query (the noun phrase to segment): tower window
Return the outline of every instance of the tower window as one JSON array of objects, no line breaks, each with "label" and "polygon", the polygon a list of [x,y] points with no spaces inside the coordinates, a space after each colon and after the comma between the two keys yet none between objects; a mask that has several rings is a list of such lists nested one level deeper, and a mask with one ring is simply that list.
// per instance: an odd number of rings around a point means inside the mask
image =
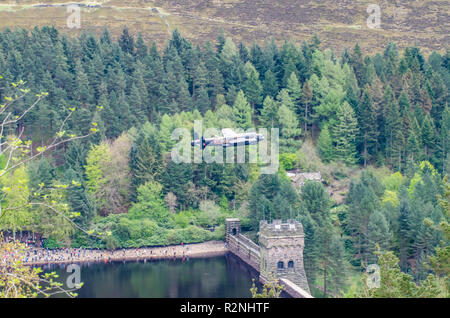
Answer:
[{"label": "tower window", "polygon": [[288,263],[288,268],[293,268],[294,267],[294,263],[291,259]]},{"label": "tower window", "polygon": [[277,264],[277,268],[279,269],[283,269],[284,268],[284,264],[283,261],[279,261]]}]

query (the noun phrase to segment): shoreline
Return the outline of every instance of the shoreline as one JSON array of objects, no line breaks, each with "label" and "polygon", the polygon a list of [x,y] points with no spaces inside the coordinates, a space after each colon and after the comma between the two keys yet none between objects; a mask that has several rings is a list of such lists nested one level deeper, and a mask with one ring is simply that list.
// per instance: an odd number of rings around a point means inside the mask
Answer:
[{"label": "shoreline", "polygon": [[47,255],[48,259],[44,260],[35,260],[23,261],[23,265],[36,266],[55,264],[83,263],[96,262],[124,261],[147,260],[157,260],[210,257],[225,255],[229,250],[225,246],[225,241],[207,241],[207,242],[183,244],[183,246],[179,245],[171,245],[164,247],[148,247],[119,249],[110,251],[106,250],[81,250],[75,249],[59,250],[55,252],[40,248],[34,249],[38,254]]}]

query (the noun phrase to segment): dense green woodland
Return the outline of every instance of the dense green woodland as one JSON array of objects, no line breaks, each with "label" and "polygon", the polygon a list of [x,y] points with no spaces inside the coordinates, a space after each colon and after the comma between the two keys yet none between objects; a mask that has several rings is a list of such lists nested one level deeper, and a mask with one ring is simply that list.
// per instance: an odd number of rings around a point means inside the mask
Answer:
[{"label": "dense green woodland", "polygon": [[[106,29],[99,38],[85,32],[78,38],[61,35],[52,27],[31,30],[5,30],[0,33],[0,98],[1,102],[17,93],[12,83],[23,80],[30,92],[13,103],[14,113],[19,114],[35,101],[37,92],[49,93],[16,126],[3,133],[2,138],[24,131],[23,138],[33,140],[33,153],[38,152],[57,134],[64,119],[72,112],[63,132],[74,136],[87,135],[93,124],[98,132],[84,139],[67,143],[0,178],[4,209],[19,202],[25,205],[0,217],[0,229],[16,234],[22,231],[42,234],[49,248],[64,245],[116,248],[186,243],[224,238],[223,219],[230,216],[240,217],[244,228],[255,239],[260,219],[296,218],[302,222],[306,236],[305,267],[312,290],[336,296],[356,287],[354,277],[359,277],[368,264],[378,262],[378,250],[394,252],[381,261],[398,277],[396,258],[403,273],[417,283],[424,282],[419,292],[409,285],[409,295],[433,296],[439,282],[426,277],[432,272],[438,278],[448,276],[448,255],[441,255],[449,243],[438,223],[448,219],[448,206],[438,200],[449,186],[443,178],[450,169],[450,112],[448,105],[450,78],[449,50],[444,56],[433,52],[427,59],[416,46],[399,52],[393,42],[380,54],[364,57],[358,45],[338,56],[329,50],[322,50],[317,36],[312,42],[299,44],[286,41],[280,47],[270,40],[263,46],[238,43],[220,33],[216,42],[200,46],[187,41],[176,30],[163,51],[124,30],[117,42]],[[170,137],[174,127],[192,128],[196,119],[203,119],[205,127],[229,128],[276,127],[280,129],[280,167],[278,175],[262,175],[257,164],[175,164],[169,157],[174,142]],[[360,177],[352,181],[343,204],[336,205],[323,183],[307,182],[298,193],[284,173],[288,169],[311,170],[326,166],[333,167],[325,179],[326,186],[334,179],[345,178],[346,167],[362,169]],[[28,200],[53,202],[60,214],[43,205],[27,205]],[[74,219],[75,227],[64,216]]]}]

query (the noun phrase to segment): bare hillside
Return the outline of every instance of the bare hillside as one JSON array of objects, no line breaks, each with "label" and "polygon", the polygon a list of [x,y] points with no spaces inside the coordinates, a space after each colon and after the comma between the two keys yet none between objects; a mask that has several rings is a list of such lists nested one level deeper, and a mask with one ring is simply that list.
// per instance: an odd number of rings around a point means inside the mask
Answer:
[{"label": "bare hillside", "polygon": [[[290,38],[299,41],[308,40],[317,32],[324,46],[332,48],[339,52],[345,47],[352,47],[357,40],[365,52],[381,51],[389,41],[394,41],[401,47],[417,44],[426,51],[437,50],[445,50],[449,43],[450,17],[450,2],[446,0],[382,0],[378,1],[370,0],[282,0],[278,1],[266,0],[127,0],[68,1],[62,0],[45,1],[22,0],[1,0],[0,5],[0,28],[9,27],[23,27],[30,28],[35,26],[54,25],[67,33],[85,30],[100,33],[106,25],[117,35],[125,25],[134,33],[142,32],[147,41],[155,40],[160,46],[166,41],[172,31],[176,28],[187,38],[199,42],[216,39],[218,31],[222,28],[226,34],[248,43],[255,41],[261,42],[272,37],[279,41]],[[81,30],[69,29],[66,22],[68,16],[67,5],[77,3],[81,5]],[[369,15],[366,10],[369,4],[378,4],[381,9],[381,29],[368,29],[366,21]]]}]

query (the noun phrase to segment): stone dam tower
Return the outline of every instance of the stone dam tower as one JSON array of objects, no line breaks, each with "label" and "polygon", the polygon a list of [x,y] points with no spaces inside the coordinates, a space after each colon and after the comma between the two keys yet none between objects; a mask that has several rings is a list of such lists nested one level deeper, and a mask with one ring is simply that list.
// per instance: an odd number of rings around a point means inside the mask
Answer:
[{"label": "stone dam tower", "polygon": [[311,297],[303,262],[304,238],[304,234],[302,224],[294,220],[287,220],[285,224],[280,220],[275,220],[271,223],[264,221],[260,221],[259,240],[259,245],[256,244],[247,237],[240,233],[240,220],[235,218],[226,219],[226,240],[229,247],[229,250],[260,272],[260,281],[265,282],[272,276],[289,285],[288,288],[295,297]]},{"label": "stone dam tower", "polygon": [[309,288],[303,262],[304,234],[302,224],[293,220],[288,220],[287,223],[282,223],[281,220],[274,220],[271,224],[266,221],[260,221],[259,241],[260,249],[260,274],[267,279],[272,274],[279,278],[284,278],[288,279],[309,293]]}]

